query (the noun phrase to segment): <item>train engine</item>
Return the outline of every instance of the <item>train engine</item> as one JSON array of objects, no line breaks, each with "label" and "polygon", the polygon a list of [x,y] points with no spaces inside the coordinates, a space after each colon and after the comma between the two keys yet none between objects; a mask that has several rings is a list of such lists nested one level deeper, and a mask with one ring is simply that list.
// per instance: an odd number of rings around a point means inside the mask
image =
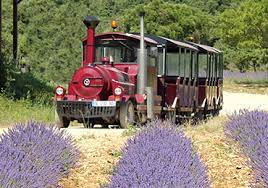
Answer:
[{"label": "train engine", "polygon": [[215,48],[206,45],[147,34],[144,34],[144,13],[140,13],[140,33],[129,33],[111,32],[95,35],[95,29],[100,22],[95,16],[89,16],[84,19],[84,23],[87,28],[87,37],[82,41],[83,51],[83,58],[82,65],[74,74],[68,86],[68,90],[61,86],[55,88],[55,94],[56,112],[59,127],[68,127],[71,121],[76,120],[90,128],[95,124],[100,124],[105,127],[111,124],[119,124],[122,128],[126,128],[129,124],[137,123],[142,124],[155,117],[165,119],[169,119],[174,123],[181,123],[183,119],[204,119],[208,116],[218,115],[223,105],[223,52]]},{"label": "train engine", "polygon": [[[137,103],[144,103],[144,97],[143,93],[137,94],[138,61],[137,52],[140,46],[140,41],[139,37],[114,32],[95,36],[95,29],[100,22],[95,16],[88,16],[83,21],[87,28],[87,36],[83,41],[83,60],[82,65],[74,74],[68,85],[68,91],[62,86],[57,86],[55,90],[56,114],[58,117],[57,123],[59,127],[69,127],[70,121],[77,120],[88,127],[96,124],[100,124],[104,126],[111,124],[119,124],[123,129],[130,124],[135,122],[136,117],[135,110]],[[144,42],[148,49],[157,44],[149,40]]]}]

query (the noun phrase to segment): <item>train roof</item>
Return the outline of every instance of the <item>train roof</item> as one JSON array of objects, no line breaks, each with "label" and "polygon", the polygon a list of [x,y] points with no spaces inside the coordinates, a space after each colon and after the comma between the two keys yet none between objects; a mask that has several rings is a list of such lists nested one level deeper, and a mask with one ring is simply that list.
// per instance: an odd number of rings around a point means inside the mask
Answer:
[{"label": "train roof", "polygon": [[[120,40],[124,39],[123,40],[127,39],[132,40],[138,40],[138,41],[140,40],[140,36],[138,35],[131,34],[127,33],[115,32],[107,32],[109,33],[105,33],[96,35],[96,38],[101,39],[111,40],[115,40],[116,39]],[[158,45],[158,43],[154,40],[150,38],[146,37],[144,37],[145,43],[152,45]]]},{"label": "train roof", "polygon": [[163,37],[160,37],[166,40],[167,42],[167,44],[172,43],[178,46],[179,46],[183,47],[188,48],[195,51],[199,51],[198,48],[195,47],[191,45],[181,41],[178,41],[171,39]]},{"label": "train roof", "polygon": [[[186,48],[203,53],[222,53],[221,51],[213,47],[205,45],[187,41],[180,41],[171,39],[164,37],[146,34],[145,33],[144,41],[149,45],[163,45],[167,47],[182,47]],[[111,32],[106,32],[108,33],[97,34],[96,37],[97,39],[114,40],[128,40],[139,41],[140,37],[139,33],[131,33]],[[83,39],[84,42],[87,39]]]},{"label": "train roof", "polygon": [[[164,45],[168,47],[176,47],[178,46],[190,49],[196,51],[198,51],[198,48],[194,47],[194,46],[181,41],[178,41],[164,37],[152,35],[146,34],[145,37],[149,38],[157,42],[159,46],[160,45]],[[137,33],[134,33],[134,35],[139,36]]]},{"label": "train roof", "polygon": [[213,47],[205,45],[192,42],[186,42],[198,48],[201,53],[203,52],[208,53],[206,52],[213,53],[218,53],[216,54],[221,53],[221,51]]}]

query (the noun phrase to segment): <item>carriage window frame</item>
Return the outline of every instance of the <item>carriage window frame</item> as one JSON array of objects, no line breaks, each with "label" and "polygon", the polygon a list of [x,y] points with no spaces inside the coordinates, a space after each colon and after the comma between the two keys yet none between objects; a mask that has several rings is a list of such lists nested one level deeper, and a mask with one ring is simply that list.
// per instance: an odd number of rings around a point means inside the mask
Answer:
[{"label": "carriage window frame", "polygon": [[181,72],[180,68],[181,64],[181,47],[179,47],[179,59],[177,60],[179,60],[177,68],[178,70],[177,69],[177,73],[180,77],[180,72]]},{"label": "carriage window frame", "polygon": [[185,62],[185,48],[181,48],[180,46],[180,60],[179,75],[181,77],[185,77],[185,68],[184,70]]},{"label": "carriage window frame", "polygon": [[209,76],[209,68],[208,53],[197,53],[198,64],[198,68],[197,77],[206,78],[210,77]]},{"label": "carriage window frame", "polygon": [[219,68],[218,63],[218,54],[215,54],[215,58],[214,56],[215,62],[215,79],[218,79],[218,66]]},{"label": "carriage window frame", "polygon": [[192,52],[191,59],[192,57],[192,62],[191,66],[192,66],[191,74],[191,78],[193,79],[198,77],[198,62],[197,58],[198,60],[197,52],[195,51],[190,51]]},{"label": "carriage window frame", "polygon": [[184,77],[187,78],[191,78],[191,66],[192,62],[191,57],[191,50],[187,48],[185,48],[185,52],[184,67]]},{"label": "carriage window frame", "polygon": [[157,74],[160,75],[164,75],[165,73],[165,69],[164,65],[165,67],[164,56],[164,50],[160,51],[159,49],[158,51],[157,66]]},{"label": "carriage window frame", "polygon": [[174,51],[176,52],[167,52],[166,55],[166,75],[169,76],[178,76],[178,70],[177,70],[179,65],[180,55],[178,52],[179,51]]}]

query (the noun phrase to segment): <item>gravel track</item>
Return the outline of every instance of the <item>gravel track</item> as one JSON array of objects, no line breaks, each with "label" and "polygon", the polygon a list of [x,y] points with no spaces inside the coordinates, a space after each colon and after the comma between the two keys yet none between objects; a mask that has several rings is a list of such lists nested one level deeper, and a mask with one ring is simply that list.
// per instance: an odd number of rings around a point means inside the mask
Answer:
[{"label": "gravel track", "polygon": [[230,114],[238,110],[243,109],[255,110],[254,109],[268,110],[268,95],[254,94],[243,93],[239,93],[223,92],[224,102],[223,106],[223,110],[221,112],[222,115],[225,115]]}]

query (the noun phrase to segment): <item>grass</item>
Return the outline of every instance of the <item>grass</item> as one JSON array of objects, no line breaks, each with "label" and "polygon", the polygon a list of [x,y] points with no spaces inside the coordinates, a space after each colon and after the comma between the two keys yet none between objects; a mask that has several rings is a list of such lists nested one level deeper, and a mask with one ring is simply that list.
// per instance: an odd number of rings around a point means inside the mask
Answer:
[{"label": "grass", "polygon": [[194,147],[201,156],[201,158],[208,167],[208,171],[209,177],[212,183],[212,187],[222,188],[229,187],[247,187],[250,185],[251,175],[251,169],[247,166],[246,162],[246,158],[240,153],[238,148],[236,144],[232,142],[228,141],[224,134],[223,130],[226,119],[226,117],[216,117],[211,119],[206,122],[194,127],[190,125],[185,127],[185,132],[188,137],[192,140]]},{"label": "grass", "polygon": [[53,122],[54,120],[54,110],[53,106],[49,106],[35,105],[30,102],[31,101],[25,100],[19,100],[15,101],[2,96],[0,96],[0,127],[7,127],[11,125],[12,124],[19,122],[25,122],[31,120],[29,119],[33,119],[37,121],[48,122]]},{"label": "grass", "polygon": [[224,91],[235,92],[249,93],[258,94],[267,94],[268,96],[268,80],[248,80],[250,79],[243,80],[225,79],[223,85]]}]

